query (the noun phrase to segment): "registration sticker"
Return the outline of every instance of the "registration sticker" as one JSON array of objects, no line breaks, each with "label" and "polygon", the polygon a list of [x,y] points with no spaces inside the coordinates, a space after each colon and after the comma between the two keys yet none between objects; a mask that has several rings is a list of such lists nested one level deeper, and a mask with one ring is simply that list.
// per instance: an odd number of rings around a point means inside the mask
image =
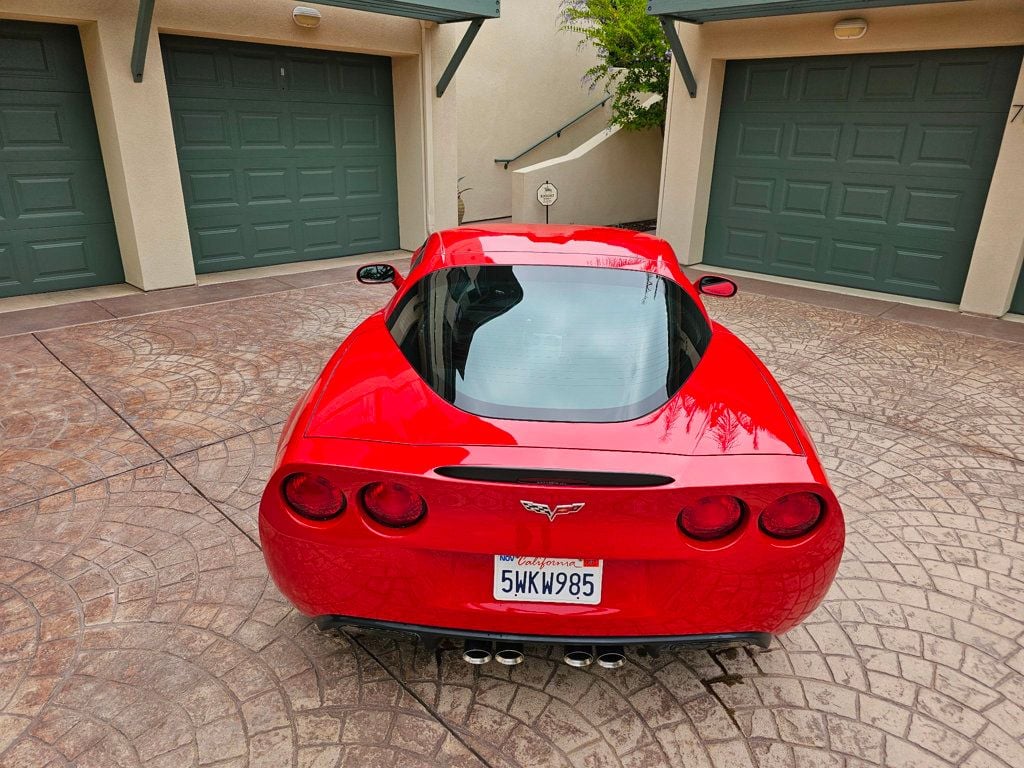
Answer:
[{"label": "registration sticker", "polygon": [[602,586],[603,560],[496,555],[494,563],[494,578],[493,595],[496,600],[505,601],[540,602],[591,605],[600,604]]}]

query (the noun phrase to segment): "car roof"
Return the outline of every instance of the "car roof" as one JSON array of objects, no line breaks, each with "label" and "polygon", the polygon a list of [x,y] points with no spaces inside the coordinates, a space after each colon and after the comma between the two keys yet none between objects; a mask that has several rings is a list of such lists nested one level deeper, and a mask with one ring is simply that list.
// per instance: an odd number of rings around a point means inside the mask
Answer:
[{"label": "car roof", "polygon": [[620,268],[653,272],[677,280],[683,279],[675,255],[668,243],[657,237],[621,228],[592,226],[525,224],[490,224],[459,227],[439,232],[427,241],[419,266],[424,273],[447,267],[489,264],[531,264]]}]

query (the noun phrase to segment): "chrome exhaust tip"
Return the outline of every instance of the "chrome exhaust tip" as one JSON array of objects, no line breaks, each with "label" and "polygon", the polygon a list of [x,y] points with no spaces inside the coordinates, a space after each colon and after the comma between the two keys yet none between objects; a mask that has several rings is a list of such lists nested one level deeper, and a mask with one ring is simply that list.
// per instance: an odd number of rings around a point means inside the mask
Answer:
[{"label": "chrome exhaust tip", "polygon": [[607,646],[599,650],[596,659],[598,665],[603,668],[608,669],[616,669],[625,665],[626,659],[624,648],[621,646]]},{"label": "chrome exhaust tip", "polygon": [[589,666],[594,660],[593,648],[589,646],[566,646],[563,658],[564,663],[572,667],[581,668]]},{"label": "chrome exhaust tip", "polygon": [[462,656],[463,661],[472,665],[481,665],[486,664],[492,660],[492,644],[488,642],[477,640],[466,640],[464,646],[464,650]]},{"label": "chrome exhaust tip", "polygon": [[500,664],[507,666],[514,666],[522,663],[525,658],[522,644],[512,643],[502,643],[497,646],[494,656],[494,660]]}]

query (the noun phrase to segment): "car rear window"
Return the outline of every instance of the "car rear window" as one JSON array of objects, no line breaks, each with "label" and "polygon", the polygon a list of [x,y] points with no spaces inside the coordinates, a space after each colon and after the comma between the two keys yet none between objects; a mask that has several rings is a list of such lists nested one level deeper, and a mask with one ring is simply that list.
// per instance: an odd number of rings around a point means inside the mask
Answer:
[{"label": "car rear window", "polygon": [[604,422],[632,420],[657,409],[673,396],[696,367],[710,340],[710,328],[695,303],[677,283],[647,272],[607,268],[521,265],[509,266],[488,265],[446,268],[430,273],[410,289],[388,319],[388,329],[410,364],[438,395],[462,410],[485,417],[545,421]]}]

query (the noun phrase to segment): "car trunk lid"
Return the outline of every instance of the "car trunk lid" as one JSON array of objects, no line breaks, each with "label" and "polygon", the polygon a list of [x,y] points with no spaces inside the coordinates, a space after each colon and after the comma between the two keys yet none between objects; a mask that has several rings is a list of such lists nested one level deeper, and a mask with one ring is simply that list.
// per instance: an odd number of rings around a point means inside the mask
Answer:
[{"label": "car trunk lid", "polygon": [[650,413],[630,421],[595,423],[512,420],[481,417],[459,409],[438,396],[413,370],[392,339],[380,314],[371,318],[347,340],[329,364],[326,379],[305,430],[308,437],[343,438],[412,445],[459,446],[511,446],[566,449],[599,449],[674,455],[803,454],[803,447],[763,367],[736,337],[718,325],[699,365],[676,396]]}]

